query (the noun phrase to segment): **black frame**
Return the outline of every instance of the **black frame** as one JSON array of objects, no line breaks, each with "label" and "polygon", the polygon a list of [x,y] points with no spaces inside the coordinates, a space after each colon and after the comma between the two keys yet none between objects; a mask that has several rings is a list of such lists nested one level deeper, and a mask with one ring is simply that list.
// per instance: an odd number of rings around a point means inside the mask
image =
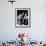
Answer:
[{"label": "black frame", "polygon": [[[29,8],[15,8],[15,27],[22,28],[27,28],[31,27],[31,9]],[[26,10],[24,11],[28,10],[28,18],[29,16],[28,21],[28,25],[17,25],[17,16],[18,12],[16,12],[22,10],[20,11]]]}]

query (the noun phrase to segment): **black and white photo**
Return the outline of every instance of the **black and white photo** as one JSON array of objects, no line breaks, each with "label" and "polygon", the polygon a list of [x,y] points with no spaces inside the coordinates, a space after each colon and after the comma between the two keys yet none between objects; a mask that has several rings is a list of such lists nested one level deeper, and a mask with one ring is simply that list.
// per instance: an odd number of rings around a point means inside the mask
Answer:
[{"label": "black and white photo", "polygon": [[15,14],[16,20],[15,18],[16,21],[15,22],[17,27],[29,27],[30,25],[30,20],[31,14],[29,13],[31,13],[29,8],[16,8],[16,16]]}]

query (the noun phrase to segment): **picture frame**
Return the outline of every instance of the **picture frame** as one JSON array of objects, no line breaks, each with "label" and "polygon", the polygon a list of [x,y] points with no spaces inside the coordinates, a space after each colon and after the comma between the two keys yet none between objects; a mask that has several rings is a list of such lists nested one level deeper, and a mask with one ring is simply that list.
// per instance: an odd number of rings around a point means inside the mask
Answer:
[{"label": "picture frame", "polygon": [[15,27],[23,28],[27,28],[31,27],[31,9],[29,8],[15,8]]}]

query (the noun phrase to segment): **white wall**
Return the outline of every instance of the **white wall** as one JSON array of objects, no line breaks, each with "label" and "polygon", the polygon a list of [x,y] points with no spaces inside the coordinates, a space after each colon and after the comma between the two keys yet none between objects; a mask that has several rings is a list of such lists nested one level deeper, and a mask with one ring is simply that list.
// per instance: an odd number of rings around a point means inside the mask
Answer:
[{"label": "white wall", "polygon": [[[22,32],[22,31],[27,33],[31,35],[29,36],[34,40],[40,41],[41,40],[46,40],[45,34],[46,36],[46,30],[45,32],[46,28],[46,20],[45,22],[46,19],[46,15],[45,17],[46,13],[44,16],[45,11],[42,10],[44,10],[43,6],[46,4],[43,5],[43,0],[17,0],[16,3],[15,2],[13,6],[11,3],[7,2],[7,0],[0,0],[0,40],[15,40],[17,36],[18,32]],[[29,28],[16,28],[15,25],[15,8],[31,8],[31,12],[32,10],[31,15],[31,27]]]}]

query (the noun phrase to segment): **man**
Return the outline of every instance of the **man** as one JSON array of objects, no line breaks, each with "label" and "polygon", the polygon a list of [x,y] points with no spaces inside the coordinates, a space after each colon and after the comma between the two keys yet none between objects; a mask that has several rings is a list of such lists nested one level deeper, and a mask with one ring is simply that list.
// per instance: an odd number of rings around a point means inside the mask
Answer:
[{"label": "man", "polygon": [[22,25],[23,25],[23,24],[24,12],[20,14],[17,16],[17,24]]},{"label": "man", "polygon": [[27,13],[25,13],[24,20],[24,25],[28,25],[28,18]]}]

